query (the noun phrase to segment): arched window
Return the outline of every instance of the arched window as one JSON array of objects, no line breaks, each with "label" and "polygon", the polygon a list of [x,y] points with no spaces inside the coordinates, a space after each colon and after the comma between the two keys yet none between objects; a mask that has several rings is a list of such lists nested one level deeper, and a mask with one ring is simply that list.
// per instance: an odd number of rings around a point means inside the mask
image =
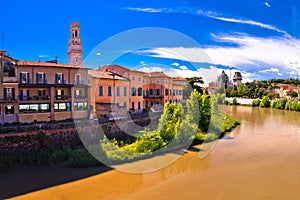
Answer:
[{"label": "arched window", "polygon": [[78,31],[76,29],[75,31],[75,37],[79,36],[78,35]]}]

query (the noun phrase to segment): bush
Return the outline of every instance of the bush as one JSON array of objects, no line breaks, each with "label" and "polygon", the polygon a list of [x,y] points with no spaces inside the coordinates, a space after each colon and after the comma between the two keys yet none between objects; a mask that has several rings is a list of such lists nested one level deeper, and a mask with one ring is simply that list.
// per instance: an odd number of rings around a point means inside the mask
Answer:
[{"label": "bush", "polygon": [[261,101],[260,103],[260,107],[269,108],[271,104],[270,100],[268,96],[264,96]]},{"label": "bush", "polygon": [[254,107],[258,107],[259,106],[261,101],[260,100],[259,98],[256,99],[252,101],[252,106]]}]

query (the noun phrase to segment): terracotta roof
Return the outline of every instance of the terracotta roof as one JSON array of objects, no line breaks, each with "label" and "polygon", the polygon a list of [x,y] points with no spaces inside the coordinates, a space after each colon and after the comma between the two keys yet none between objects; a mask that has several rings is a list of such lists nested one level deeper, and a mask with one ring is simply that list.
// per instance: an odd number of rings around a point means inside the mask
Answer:
[{"label": "terracotta roof", "polygon": [[153,77],[153,78],[157,77],[161,77],[172,78],[168,76],[162,72],[150,72],[149,75],[149,77]]},{"label": "terracotta roof", "polygon": [[115,77],[113,77],[113,75],[109,72],[105,71],[101,71],[89,70],[88,72],[90,76],[94,77],[95,78],[110,79],[125,80],[129,80],[126,78],[121,76],[115,75]]},{"label": "terracotta roof", "polygon": [[186,79],[182,77],[175,77],[174,80],[179,81],[186,81]]},{"label": "terracotta roof", "polygon": [[78,68],[84,68],[86,67],[72,65],[66,64],[56,63],[46,62],[42,62],[26,61],[18,61],[17,65],[18,64],[20,66],[35,66],[52,67],[61,67]]}]

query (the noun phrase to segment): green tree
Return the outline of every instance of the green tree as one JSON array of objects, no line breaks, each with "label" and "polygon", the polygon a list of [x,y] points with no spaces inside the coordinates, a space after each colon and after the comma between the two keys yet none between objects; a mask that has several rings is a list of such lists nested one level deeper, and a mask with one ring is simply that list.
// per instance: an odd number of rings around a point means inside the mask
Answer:
[{"label": "green tree", "polygon": [[284,97],[280,99],[279,102],[278,108],[281,109],[285,109],[285,106],[288,100],[286,97]]},{"label": "green tree", "polygon": [[159,121],[158,130],[159,135],[160,135],[164,142],[168,143],[171,140],[175,137],[178,131],[178,128],[180,124],[183,114],[184,113],[182,105],[179,103],[166,103],[164,107],[164,111]]},{"label": "green tree", "polygon": [[287,92],[287,95],[293,98],[294,98],[298,97],[298,93],[295,91],[291,90]]},{"label": "green tree", "polygon": [[271,102],[270,101],[269,97],[268,96],[264,96],[261,101],[260,103],[260,107],[262,107],[266,108],[270,107]]},{"label": "green tree", "polygon": [[205,93],[201,94],[195,90],[194,91],[194,92],[198,100],[199,110],[199,116],[200,114],[199,121],[199,128],[204,132],[206,132],[208,130],[211,117],[212,111],[212,103],[211,99],[209,95]]},{"label": "green tree", "polygon": [[237,91],[237,96],[242,97],[244,96],[247,89],[247,85],[243,83],[242,83],[238,86]]}]

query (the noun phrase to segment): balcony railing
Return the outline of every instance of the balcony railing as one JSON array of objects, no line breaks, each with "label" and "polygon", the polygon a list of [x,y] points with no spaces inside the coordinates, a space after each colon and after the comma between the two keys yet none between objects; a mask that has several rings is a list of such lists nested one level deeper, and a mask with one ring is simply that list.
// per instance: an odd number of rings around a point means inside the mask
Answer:
[{"label": "balcony railing", "polygon": [[75,95],[74,98],[77,99],[87,99],[87,96],[83,95]]},{"label": "balcony railing", "polygon": [[5,97],[2,99],[0,99],[0,102],[14,102],[18,100],[14,97]]},{"label": "balcony railing", "polygon": [[54,99],[59,100],[68,100],[72,97],[68,95],[59,95],[54,97],[56,98]]},{"label": "balcony railing", "polygon": [[143,95],[143,98],[164,98],[164,95]]},{"label": "balcony railing", "polygon": [[22,101],[41,101],[46,100],[44,101],[49,100],[50,100],[50,96],[48,95],[46,96],[19,96],[19,100]]}]

